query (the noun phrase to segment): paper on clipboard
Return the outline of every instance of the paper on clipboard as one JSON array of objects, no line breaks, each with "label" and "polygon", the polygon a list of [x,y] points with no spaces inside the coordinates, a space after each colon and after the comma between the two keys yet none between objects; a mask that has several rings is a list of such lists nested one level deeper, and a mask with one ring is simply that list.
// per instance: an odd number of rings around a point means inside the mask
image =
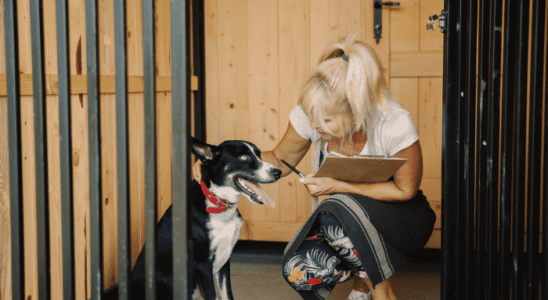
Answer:
[{"label": "paper on clipboard", "polygon": [[355,183],[368,183],[385,182],[389,180],[395,173],[408,160],[403,158],[392,158],[361,156],[345,157],[328,155],[320,167],[315,177],[329,177],[337,180]]}]

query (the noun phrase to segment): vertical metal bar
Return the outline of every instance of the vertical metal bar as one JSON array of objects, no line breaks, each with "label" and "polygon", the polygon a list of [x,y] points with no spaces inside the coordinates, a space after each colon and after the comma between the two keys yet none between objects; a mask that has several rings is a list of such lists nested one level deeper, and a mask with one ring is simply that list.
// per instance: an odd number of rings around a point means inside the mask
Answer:
[{"label": "vertical metal bar", "polygon": [[98,70],[98,53],[97,6],[96,0],[86,0],[86,16],[87,68],[88,100],[89,151],[90,208],[90,230],[91,254],[90,258],[91,266],[91,291],[92,299],[101,299],[103,287],[103,251],[102,234],[101,175],[101,152],[100,135],[101,131],[100,126],[100,110]]},{"label": "vertical metal bar", "polygon": [[540,223],[541,191],[541,183],[542,171],[541,167],[542,155],[542,119],[544,68],[545,59],[544,54],[544,45],[545,37],[544,26],[546,18],[545,14],[546,8],[546,0],[538,0],[533,2],[533,13],[531,37],[531,57],[530,90],[529,133],[528,167],[527,214],[527,249],[526,260],[529,267],[525,275],[526,299],[540,299],[539,290],[538,279],[540,275],[539,269]]},{"label": "vertical metal bar", "polygon": [[25,293],[25,279],[24,258],[23,251],[24,247],[23,224],[22,171],[21,148],[20,113],[20,89],[18,43],[17,16],[17,12],[16,1],[4,1],[4,19],[5,41],[5,50],[7,86],[12,88],[7,88],[7,113],[9,160],[10,207],[11,247],[11,265],[12,295],[13,299],[24,299]]},{"label": "vertical metal bar", "polygon": [[457,299],[458,288],[457,281],[461,274],[458,268],[458,253],[455,241],[459,232],[458,223],[458,215],[453,212],[458,211],[459,187],[460,178],[455,170],[459,167],[459,153],[459,124],[458,105],[460,98],[459,86],[460,76],[460,68],[459,61],[460,55],[458,21],[460,17],[460,0],[445,0],[446,19],[447,31],[444,37],[444,68],[443,109],[442,167],[442,245],[443,253],[441,287],[441,296],[443,300]]},{"label": "vertical metal bar", "polygon": [[[512,41],[516,47],[516,56],[514,57],[516,65],[514,79],[514,122],[515,126],[514,133],[514,161],[513,174],[526,174],[526,164],[525,159],[527,155],[526,143],[527,127],[527,82],[528,60],[529,5],[529,1],[519,1],[519,5],[514,13],[517,15],[517,37]],[[525,195],[526,193],[525,176],[514,176],[513,185],[513,218],[512,247],[514,266],[514,278],[513,293],[514,299],[525,299],[525,272],[527,267],[524,260],[525,212]]]},{"label": "vertical metal bar", "polygon": [[130,227],[129,217],[130,213],[129,198],[129,175],[128,152],[127,94],[127,67],[126,44],[126,16],[125,11],[126,0],[114,1],[115,39],[116,79],[116,126],[117,148],[117,164],[118,218],[118,248],[119,280],[118,284],[119,290],[119,299],[123,300],[127,300],[129,296],[129,276],[131,268]]},{"label": "vertical metal bar", "polygon": [[45,102],[46,98],[45,87],[45,76],[43,58],[42,9],[42,2],[37,0],[30,0],[30,7],[31,39],[32,54],[33,88],[34,128],[35,156],[36,196],[37,255],[38,273],[38,297],[41,299],[50,299],[50,294],[49,253],[48,190],[47,155],[46,120],[46,113]]},{"label": "vertical metal bar", "polygon": [[501,74],[502,40],[502,14],[503,0],[493,0],[490,7],[491,22],[490,33],[489,50],[490,54],[489,58],[488,95],[488,124],[486,170],[486,176],[487,212],[487,232],[488,248],[487,265],[488,277],[487,282],[491,284],[488,288],[486,296],[492,298],[503,299],[503,294],[509,295],[509,292],[500,292],[508,289],[508,285],[503,286],[498,275],[498,268],[497,252],[500,251],[498,245],[498,214],[499,186],[498,182],[499,176],[499,137]]},{"label": "vertical metal bar", "polygon": [[143,48],[144,70],[144,110],[145,132],[145,212],[145,224],[146,240],[145,244],[146,260],[145,266],[146,272],[146,295],[147,299],[154,299],[156,292],[155,276],[156,276],[155,268],[156,224],[157,215],[156,192],[156,117],[155,84],[154,19],[154,1],[148,0],[143,0]]},{"label": "vertical metal bar", "polygon": [[68,19],[67,4],[65,0],[56,0],[57,41],[58,69],[59,109],[59,126],[60,160],[61,208],[62,220],[62,233],[63,287],[63,299],[75,299],[74,280],[74,248],[73,225],[73,208],[72,201],[73,197],[72,182],[71,120],[70,91],[70,81]]},{"label": "vertical metal bar", "polygon": [[[190,169],[189,135],[190,129],[190,76],[190,64],[189,5],[187,0],[171,1],[171,19],[172,69],[172,151],[173,155],[172,166],[172,198],[178,200],[173,202],[173,235],[174,255],[173,259],[174,281],[174,299],[191,299],[191,293],[193,292],[191,266],[190,261],[192,254],[191,224],[190,219],[191,203],[187,201],[188,188]],[[203,14],[203,10],[194,11],[194,16]]]},{"label": "vertical metal bar", "polygon": [[474,211],[475,207],[474,198],[475,166],[475,113],[476,103],[475,99],[476,87],[476,57],[477,19],[478,5],[477,0],[461,1],[461,29],[462,33],[461,38],[461,77],[460,81],[461,109],[461,155],[463,163],[461,167],[461,178],[460,185],[461,189],[464,193],[459,206],[463,231],[459,236],[459,257],[460,265],[465,266],[462,271],[467,275],[462,277],[463,281],[461,292],[464,298],[471,298],[472,295],[477,295],[481,291],[475,287],[474,283],[482,280],[473,280],[478,275],[473,271],[474,242],[473,244],[474,228]]},{"label": "vertical metal bar", "polygon": [[193,13],[192,18],[193,55],[193,63],[194,75],[198,77],[198,90],[194,92],[194,137],[204,141],[206,140],[205,103],[205,92],[206,88],[205,75],[205,35],[204,4],[204,0],[196,0],[192,2],[192,9]]},{"label": "vertical metal bar", "polygon": [[[514,84],[515,64],[513,63],[516,55],[515,43],[516,29],[515,13],[517,0],[506,0],[504,11],[504,41],[503,74],[501,118],[501,131],[500,186],[500,224],[499,233],[500,243],[499,280],[504,288],[506,284],[508,290],[513,289],[511,284],[513,272],[510,248],[511,226],[512,197],[511,193],[512,187],[512,175],[513,171],[512,167],[513,147],[513,126],[514,122],[513,117]],[[506,294],[502,293],[502,299],[509,299],[510,293]]]},{"label": "vertical metal bar", "polygon": [[[487,225],[488,215],[494,213],[486,209],[488,203],[487,190],[489,187],[487,177],[487,156],[489,128],[488,118],[489,104],[488,98],[489,56],[489,32],[491,19],[490,18],[490,2],[481,0],[479,9],[478,52],[478,78],[477,101],[477,141],[476,146],[477,158],[476,163],[477,167],[476,180],[476,203],[475,208],[476,214],[475,218],[476,222],[475,240],[474,241],[476,252],[474,263],[475,267],[473,273],[482,280],[475,280],[475,289],[478,290],[482,289],[485,296],[489,295],[491,281],[489,276],[490,272],[483,272],[486,266],[487,258],[491,256],[487,250],[490,246],[487,238]],[[480,286],[480,281],[486,282],[486,285]],[[487,263],[487,269],[491,268]],[[481,296],[477,292],[478,298]]]}]

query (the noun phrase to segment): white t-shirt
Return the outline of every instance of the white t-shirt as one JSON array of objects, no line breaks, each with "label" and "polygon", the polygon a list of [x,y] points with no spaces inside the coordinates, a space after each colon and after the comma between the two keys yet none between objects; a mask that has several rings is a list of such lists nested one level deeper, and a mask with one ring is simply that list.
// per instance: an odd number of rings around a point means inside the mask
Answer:
[{"label": "white t-shirt", "polygon": [[[375,126],[373,136],[376,155],[382,155],[386,157],[392,156],[404,149],[410,146],[419,139],[417,131],[410,114],[395,101],[389,101],[388,105],[391,110],[380,110],[380,115]],[[311,141],[314,145],[321,136],[315,129],[310,127],[310,120],[298,104],[292,111],[290,115],[290,121],[298,134],[303,138]],[[369,141],[367,141],[360,154],[365,155],[370,155],[369,146]],[[322,149],[323,152],[326,153],[326,149]]]}]

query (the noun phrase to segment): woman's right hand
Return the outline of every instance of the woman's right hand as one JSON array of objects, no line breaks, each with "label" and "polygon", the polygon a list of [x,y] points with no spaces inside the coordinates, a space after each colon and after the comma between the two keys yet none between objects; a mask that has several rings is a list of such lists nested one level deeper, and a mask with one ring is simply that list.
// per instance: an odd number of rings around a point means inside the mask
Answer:
[{"label": "woman's right hand", "polygon": [[194,165],[193,164],[192,171],[192,175],[194,179],[198,182],[202,181],[201,180],[202,173],[201,172],[201,168],[202,162],[199,160],[198,159]]}]

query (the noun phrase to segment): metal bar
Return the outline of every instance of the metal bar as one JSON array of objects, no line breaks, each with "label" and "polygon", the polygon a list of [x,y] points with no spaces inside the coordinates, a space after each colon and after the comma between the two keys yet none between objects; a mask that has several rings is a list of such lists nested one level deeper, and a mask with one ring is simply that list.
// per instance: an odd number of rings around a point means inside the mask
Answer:
[{"label": "metal bar", "polygon": [[460,15],[460,1],[454,0],[445,0],[446,20],[447,31],[444,37],[444,63],[443,112],[442,164],[442,246],[443,251],[441,289],[441,298],[445,300],[452,299],[457,299],[458,288],[457,283],[459,276],[457,250],[455,240],[459,231],[458,224],[458,215],[453,212],[458,211],[459,187],[460,178],[454,170],[458,169],[459,163],[458,157],[459,141],[459,117],[457,113],[460,96],[459,87],[460,83],[459,68],[460,50],[459,46],[460,38],[457,26]]},{"label": "metal bar", "polygon": [[49,253],[48,188],[47,155],[46,117],[45,97],[46,99],[45,86],[45,75],[43,58],[44,54],[42,28],[42,1],[30,0],[30,7],[31,39],[32,56],[33,98],[34,120],[35,165],[36,191],[37,260],[38,272],[38,297],[41,299],[50,299],[50,258]]},{"label": "metal bar", "polygon": [[116,75],[116,126],[117,148],[117,182],[118,204],[118,264],[119,272],[118,291],[120,300],[127,300],[129,296],[129,276],[131,269],[130,217],[129,188],[128,138],[127,99],[127,67],[126,44],[126,0],[114,1],[115,43]]},{"label": "metal bar", "polygon": [[25,280],[24,255],[23,251],[24,247],[23,225],[22,170],[21,148],[20,111],[20,89],[18,39],[17,12],[16,1],[4,1],[4,19],[5,41],[5,51],[7,86],[12,88],[7,89],[7,115],[9,159],[10,222],[11,232],[11,273],[12,299],[25,299]]},{"label": "metal bar", "polygon": [[101,177],[101,151],[100,136],[101,132],[100,123],[100,108],[98,71],[98,52],[97,5],[96,0],[86,0],[86,16],[87,68],[88,100],[89,151],[90,209],[90,230],[91,254],[90,258],[91,266],[91,291],[92,299],[101,299],[103,288],[103,274],[102,211],[101,198],[102,194]]},{"label": "metal bar", "polygon": [[198,90],[194,92],[194,137],[204,141],[206,140],[205,103],[205,92],[206,88],[205,71],[205,31],[204,8],[204,0],[196,0],[192,2],[192,11],[194,12],[192,16],[193,58],[193,63],[194,75],[198,77]]},{"label": "metal bar", "polygon": [[[490,5],[487,1],[481,1],[480,4],[478,18],[479,26],[478,35],[478,78],[477,101],[477,141],[476,146],[477,158],[476,163],[477,167],[476,174],[476,203],[475,207],[476,213],[475,219],[476,227],[474,244],[476,249],[475,256],[473,274],[482,280],[476,280],[474,283],[476,291],[483,290],[482,294],[489,295],[491,281],[489,276],[490,272],[481,272],[486,265],[488,254],[487,248],[490,246],[487,237],[487,225],[488,215],[492,214],[492,211],[487,210],[488,199],[487,194],[488,185],[487,174],[487,156],[489,128],[488,118],[489,104],[488,98],[489,56],[489,51]],[[484,286],[480,286],[480,281],[488,283]],[[491,266],[488,263],[487,268]],[[472,235],[469,239],[473,239]]]},{"label": "metal bar", "polygon": [[476,78],[476,57],[477,19],[478,5],[477,0],[461,1],[461,21],[462,27],[461,45],[462,49],[461,56],[462,60],[460,88],[461,94],[461,141],[463,146],[461,148],[463,164],[461,186],[464,192],[462,202],[459,206],[462,211],[461,216],[464,232],[460,234],[460,243],[459,248],[462,255],[459,259],[461,266],[467,266],[462,270],[467,275],[463,277],[463,297],[468,298],[481,292],[481,290],[476,288],[473,284],[481,280],[472,281],[479,275],[472,271],[474,252],[474,214],[475,204],[474,200],[475,164],[475,136]]},{"label": "metal bar", "polygon": [[544,47],[545,37],[544,26],[546,19],[545,13],[546,7],[546,0],[533,1],[533,15],[531,37],[530,105],[529,116],[529,143],[528,158],[527,215],[526,261],[528,268],[525,275],[526,299],[540,299],[538,280],[540,277],[539,267],[540,257],[539,253],[540,237],[541,182],[542,172],[541,166],[542,156],[542,128],[543,84],[544,78],[543,69],[545,61],[544,52]]},{"label": "metal bar", "polygon": [[71,122],[70,87],[70,72],[68,18],[67,3],[63,0],[56,0],[57,41],[59,108],[59,132],[60,154],[60,181],[62,233],[63,295],[63,299],[75,299],[74,258],[73,214],[72,196],[73,198],[72,179]]},{"label": "metal bar", "polygon": [[119,299],[128,299],[129,295],[129,276],[131,268],[130,227],[129,219],[130,205],[129,207],[128,142],[127,111],[127,68],[126,46],[125,1],[114,2],[115,24],[115,46],[116,68],[116,113],[117,135],[117,155],[118,197],[118,246],[119,278],[118,286],[119,288]]},{"label": "metal bar", "polygon": [[155,270],[156,236],[156,223],[157,215],[156,192],[156,116],[155,83],[154,20],[154,1],[148,0],[143,0],[143,48],[144,70],[144,94],[145,148],[145,223],[146,240],[145,244],[146,260],[145,264],[146,274],[146,295],[147,299],[154,299],[156,294],[156,287],[155,280],[156,274]]},{"label": "metal bar", "polygon": [[[173,202],[173,241],[174,255],[173,259],[174,281],[174,299],[190,299],[193,291],[191,267],[192,247],[190,214],[192,205],[187,200],[190,169],[189,135],[190,129],[190,76],[190,64],[189,5],[187,0],[172,1],[171,13],[172,75],[172,120],[172,151],[173,155],[172,162],[172,198],[178,200]],[[194,11],[194,16],[203,14],[203,9]]]},{"label": "metal bar", "polygon": [[[513,134],[513,126],[514,122],[513,117],[514,84],[515,64],[513,63],[516,55],[515,43],[516,29],[514,14],[516,10],[515,5],[518,0],[506,0],[504,9],[505,13],[504,18],[504,41],[503,73],[501,119],[501,131],[500,186],[500,222],[499,235],[500,241],[499,280],[503,286],[507,285],[509,289],[515,289],[511,285],[513,272],[513,268],[508,268],[512,264],[510,247],[511,227],[512,197],[511,193],[512,187],[512,180]],[[512,295],[510,294],[501,294],[502,299],[508,299]]]},{"label": "metal bar", "polygon": [[502,37],[502,14],[503,0],[493,0],[490,7],[491,22],[489,48],[490,55],[489,60],[488,93],[488,125],[489,127],[487,137],[486,180],[487,208],[487,232],[488,248],[487,265],[488,275],[487,282],[491,284],[487,289],[487,295],[491,300],[492,298],[503,299],[503,294],[508,295],[510,291],[504,292],[500,292],[508,290],[508,285],[503,285],[498,275],[498,267],[497,252],[499,251],[498,244],[498,233],[499,229],[498,225],[499,177],[499,145],[500,139],[499,135],[501,77]]},{"label": "metal bar", "polygon": [[[525,159],[527,155],[526,143],[527,129],[527,86],[528,52],[529,12],[529,1],[520,1],[514,12],[517,16],[516,25],[517,36],[512,41],[516,47],[514,83],[514,122],[515,126],[514,131],[514,149],[513,174],[526,174],[526,164]],[[512,243],[512,250],[514,265],[514,274],[513,295],[514,299],[525,299],[525,272],[527,267],[524,260],[525,212],[525,197],[526,191],[525,176],[514,176],[513,183],[513,220]]]}]

